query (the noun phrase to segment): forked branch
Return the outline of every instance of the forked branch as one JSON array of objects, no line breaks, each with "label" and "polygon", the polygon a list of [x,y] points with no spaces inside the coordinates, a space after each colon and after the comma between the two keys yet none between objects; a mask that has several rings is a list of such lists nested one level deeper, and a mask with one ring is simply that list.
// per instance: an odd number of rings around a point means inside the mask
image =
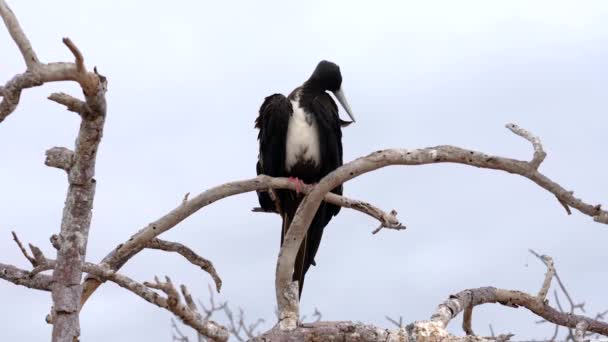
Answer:
[{"label": "forked branch", "polygon": [[[266,191],[270,189],[284,189],[295,190],[295,185],[286,178],[275,178],[262,175],[252,179],[227,183],[210,189],[190,198],[189,193],[175,209],[143,228],[125,242],[119,245],[103,259],[101,263],[106,264],[114,270],[118,270],[129,260],[147,246],[159,235],[174,227],[185,219],[199,210],[217,201],[227,197],[253,191]],[[400,230],[405,228],[396,217],[396,212],[387,213],[368,203],[330,193],[325,196],[325,200],[330,203],[350,208],[369,215],[377,219],[383,227]],[[82,301],[82,306],[90,296],[101,284],[100,280],[89,277],[85,280]],[[306,186],[301,190],[306,194],[312,190],[312,186]]]},{"label": "forked branch", "polygon": [[489,155],[484,153],[446,145],[413,150],[401,149],[380,150],[369,155],[352,161],[335,170],[322,179],[304,199],[298,208],[284,241],[279,256],[275,281],[276,295],[278,304],[282,319],[288,319],[292,321],[280,326],[295,327],[299,312],[290,312],[290,308],[295,307],[287,301],[296,255],[299,248],[317,209],[321,201],[329,191],[337,186],[365,173],[391,165],[418,165],[440,163],[457,163],[482,168],[499,170],[522,176],[531,180],[555,196],[562,204],[577,209],[582,213],[591,216],[597,222],[608,224],[608,212],[602,210],[600,205],[591,205],[573,196],[573,193],[567,190],[538,171],[539,164],[544,160],[545,154],[539,139],[527,131],[513,124],[507,124],[507,128],[516,134],[525,138],[532,143],[535,151],[533,158],[530,162]]}]

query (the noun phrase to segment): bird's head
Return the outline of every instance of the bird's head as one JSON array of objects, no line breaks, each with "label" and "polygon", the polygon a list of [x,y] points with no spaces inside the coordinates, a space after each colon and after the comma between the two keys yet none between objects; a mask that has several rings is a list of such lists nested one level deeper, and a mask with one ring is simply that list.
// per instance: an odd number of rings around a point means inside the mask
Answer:
[{"label": "bird's head", "polygon": [[308,81],[309,84],[313,84],[318,87],[319,87],[324,91],[328,91],[332,92],[354,123],[355,121],[354,114],[353,114],[342,89],[342,76],[338,65],[330,61],[322,60],[317,66]]}]

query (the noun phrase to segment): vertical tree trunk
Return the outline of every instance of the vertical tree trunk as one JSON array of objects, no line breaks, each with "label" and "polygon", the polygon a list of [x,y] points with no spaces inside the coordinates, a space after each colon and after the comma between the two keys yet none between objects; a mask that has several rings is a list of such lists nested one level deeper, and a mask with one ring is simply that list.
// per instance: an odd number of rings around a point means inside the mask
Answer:
[{"label": "vertical tree trunk", "polygon": [[[87,110],[81,113],[82,120],[77,140],[73,163],[68,172],[69,185],[62,218],[60,237],[60,248],[57,253],[57,264],[53,274],[54,283],[52,293],[54,305],[52,317],[53,323],[53,331],[52,338],[53,342],[70,342],[77,341],[80,334],[79,317],[79,308],[82,291],[81,279],[83,274],[81,268],[85,258],[95,192],[96,182],[94,178],[96,153],[101,139],[105,118],[105,101],[103,96],[87,98]],[[100,89],[104,87],[100,82]],[[105,92],[105,88],[98,90]]]}]

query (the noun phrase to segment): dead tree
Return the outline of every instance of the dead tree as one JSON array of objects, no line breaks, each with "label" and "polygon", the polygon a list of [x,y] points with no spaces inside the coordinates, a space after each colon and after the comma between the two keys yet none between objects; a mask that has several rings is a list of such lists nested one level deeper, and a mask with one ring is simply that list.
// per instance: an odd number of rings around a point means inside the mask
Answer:
[{"label": "dead tree", "polygon": [[[79,313],[86,301],[104,281],[111,281],[149,302],[169,311],[204,337],[216,341],[226,341],[230,330],[204,316],[194,303],[186,287],[182,285],[179,290],[168,277],[140,283],[118,272],[130,259],[146,248],[178,253],[211,275],[218,291],[222,283],[212,263],[181,243],[161,240],[157,237],[208,205],[227,197],[247,192],[274,189],[296,189],[287,179],[262,176],[217,186],[190,198],[187,194],[176,208],[143,228],[107,254],[99,264],[86,261],[86,253],[96,182],[94,177],[96,154],[102,137],[106,111],[105,98],[107,79],[95,70],[91,72],[86,69],[83,55],[70,39],[64,37],[63,42],[74,56],[75,62],[44,63],[40,61],[13,13],[4,0],[0,0],[0,14],[26,65],[26,71],[16,75],[0,87],[0,124],[16,110],[23,90],[51,82],[74,81],[83,89],[84,101],[63,93],[50,94],[49,99],[63,105],[80,116],[81,122],[74,149],[55,147],[47,151],[46,165],[61,169],[67,173],[68,190],[59,234],[51,236],[51,242],[58,252],[55,259],[47,258],[38,247],[30,245],[31,256],[14,233],[15,242],[34,268],[30,271],[0,263],[0,278],[29,288],[52,292],[53,307],[46,320],[53,325],[52,341],[73,342],[80,336]],[[473,307],[486,303],[498,303],[509,306],[524,307],[546,320],[575,330],[574,336],[581,341],[586,332],[608,335],[608,324],[588,317],[563,313],[550,306],[545,299],[554,271],[550,259],[544,258],[549,268],[539,295],[488,287],[466,290],[452,296],[440,305],[430,320],[417,322],[393,330],[352,322],[321,322],[305,325],[299,324],[298,283],[291,283],[291,273],[298,248],[319,205],[322,200],[357,210],[378,220],[379,226],[374,233],[383,228],[404,229],[394,211],[386,212],[366,202],[355,200],[329,193],[331,189],[360,175],[391,165],[417,165],[439,163],[455,163],[507,172],[527,178],[555,196],[569,214],[573,208],[601,223],[608,224],[608,212],[575,197],[571,192],[538,171],[546,155],[539,139],[529,132],[511,123],[506,128],[533,143],[534,153],[531,161],[516,160],[452,146],[439,146],[420,149],[391,149],[378,151],[348,163],[329,174],[318,185],[305,187],[306,196],[298,209],[279,254],[275,286],[279,315],[276,327],[251,340],[258,341],[279,340],[294,341],[308,338],[317,340],[338,339],[365,341],[498,341],[506,337],[458,337],[448,334],[445,327],[455,316],[464,311],[464,329],[468,336],[473,334],[470,325]],[[81,282],[83,272],[88,276]],[[53,275],[43,274],[50,269]]]}]

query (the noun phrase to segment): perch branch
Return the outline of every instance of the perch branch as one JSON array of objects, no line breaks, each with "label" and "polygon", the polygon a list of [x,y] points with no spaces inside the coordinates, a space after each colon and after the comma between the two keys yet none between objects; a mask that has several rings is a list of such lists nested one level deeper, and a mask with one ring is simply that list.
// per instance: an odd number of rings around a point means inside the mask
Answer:
[{"label": "perch branch", "polygon": [[[126,242],[117,246],[114,250],[104,257],[101,263],[106,264],[114,270],[118,270],[131,258],[145,248],[147,243],[164,232],[172,228],[197,211],[223,198],[253,191],[265,191],[269,189],[284,189],[295,190],[295,185],[286,178],[272,178],[263,174],[252,179],[227,183],[210,189],[190,198],[184,198],[177,207],[162,217],[143,228],[135,234]],[[388,214],[377,208],[365,202],[348,199],[331,193],[326,196],[326,200],[330,203],[348,207],[368,213],[378,219],[387,226],[396,229],[402,225],[393,214]],[[82,301],[82,306],[90,296],[101,284],[101,280],[90,277],[85,280]],[[305,186],[302,191],[311,192],[312,186]]]},{"label": "perch branch", "polygon": [[[407,228],[401,224],[397,218],[397,211],[393,210],[388,213],[373,205],[367,202],[349,198],[328,192],[323,200],[328,203],[355,210],[374,218],[380,222],[380,226],[371,232],[376,235],[382,228],[386,228],[396,230],[403,230]],[[276,178],[271,180],[270,189],[282,189],[284,184],[276,181],[282,178]],[[307,195],[313,189],[313,185],[304,184],[299,191]],[[261,208],[253,208],[252,212],[268,212]],[[295,190],[295,185],[292,183],[288,183],[290,190]]]},{"label": "perch branch", "polygon": [[181,255],[191,263],[198,266],[210,275],[214,281],[216,286],[216,289],[219,293],[222,285],[222,281],[215,269],[212,262],[200,256],[183,244],[163,240],[155,238],[146,243],[146,248],[161,250],[169,252],[175,252]]},{"label": "perch branch", "polygon": [[[601,210],[601,206],[588,204],[577,198],[570,192],[538,171],[534,160],[529,162],[489,155],[479,152],[452,146],[441,146],[410,150],[404,149],[397,149],[381,150],[364,157],[359,158],[340,167],[323,178],[303,200],[296,212],[279,253],[275,283],[277,300],[280,312],[284,312],[289,304],[285,300],[283,294],[291,282],[295,259],[300,246],[315,213],[319,206],[321,201],[330,190],[343,183],[365,173],[391,165],[418,165],[438,163],[458,163],[482,168],[500,170],[526,177],[554,195],[568,205],[591,217],[596,221],[608,224],[608,212]],[[539,140],[532,138],[531,134],[519,128],[515,125],[511,124],[506,126],[515,133],[532,141],[535,148],[536,160],[542,161],[542,147]],[[287,315],[291,317],[298,317],[298,312]],[[286,326],[293,326],[296,322],[292,322]]]}]

